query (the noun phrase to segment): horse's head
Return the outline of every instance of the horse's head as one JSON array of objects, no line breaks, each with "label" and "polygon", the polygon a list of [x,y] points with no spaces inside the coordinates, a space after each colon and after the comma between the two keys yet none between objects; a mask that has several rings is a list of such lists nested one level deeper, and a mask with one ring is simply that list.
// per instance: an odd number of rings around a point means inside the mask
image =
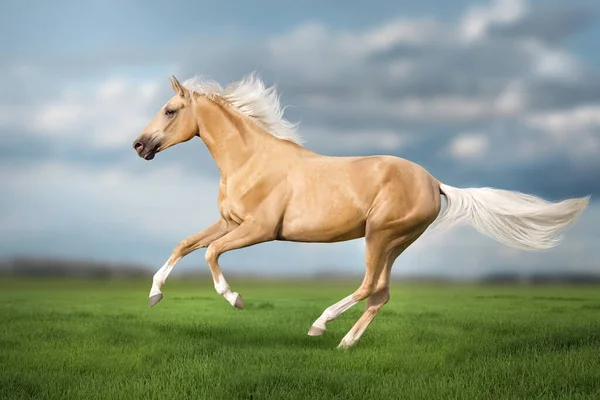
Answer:
[{"label": "horse's head", "polygon": [[192,94],[173,75],[171,82],[173,89],[176,93],[157,114],[133,143],[133,146],[139,156],[147,160],[153,159],[156,153],[175,145],[189,140],[198,134],[198,125],[194,114],[193,107]]}]

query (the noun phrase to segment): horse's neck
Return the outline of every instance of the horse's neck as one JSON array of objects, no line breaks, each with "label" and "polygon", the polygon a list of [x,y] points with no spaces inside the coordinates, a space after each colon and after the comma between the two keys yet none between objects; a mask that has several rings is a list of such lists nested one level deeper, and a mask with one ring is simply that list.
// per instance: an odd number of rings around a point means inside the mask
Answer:
[{"label": "horse's neck", "polygon": [[253,155],[267,147],[271,147],[278,144],[270,143],[274,138],[267,133],[261,131],[242,116],[235,113],[224,106],[204,98],[198,98],[197,115],[200,135],[214,159],[224,179],[241,169],[250,159]]}]

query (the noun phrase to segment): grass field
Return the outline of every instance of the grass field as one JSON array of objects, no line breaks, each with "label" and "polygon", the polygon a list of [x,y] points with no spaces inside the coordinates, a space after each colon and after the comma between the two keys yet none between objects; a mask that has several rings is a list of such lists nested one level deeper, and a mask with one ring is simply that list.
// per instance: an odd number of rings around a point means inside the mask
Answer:
[{"label": "grass field", "polygon": [[147,305],[149,282],[32,281],[9,279],[0,280],[0,399],[424,399],[553,399],[600,399],[600,287],[500,287],[405,285],[394,283],[392,297],[353,350],[345,352],[335,348],[365,307],[360,303],[330,325],[324,337],[307,337],[307,329],[326,307],[349,294],[357,283],[244,282],[230,278],[230,286],[244,296],[245,310],[236,310],[215,293],[210,282],[169,282],[164,286],[165,299],[151,310]]}]

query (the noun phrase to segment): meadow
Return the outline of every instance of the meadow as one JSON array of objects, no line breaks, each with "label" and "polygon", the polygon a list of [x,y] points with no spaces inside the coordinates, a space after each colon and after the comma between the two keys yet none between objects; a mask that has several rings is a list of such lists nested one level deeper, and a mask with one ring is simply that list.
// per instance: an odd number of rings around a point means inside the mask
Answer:
[{"label": "meadow", "polygon": [[307,330],[325,308],[350,293],[359,282],[254,281],[229,278],[230,287],[242,294],[246,309],[238,311],[216,294],[209,280],[187,281],[170,280],[163,288],[165,299],[154,308],[147,307],[150,280],[134,281],[39,280],[4,278],[0,281],[0,399],[419,399],[600,399],[600,286],[492,286],[393,283],[391,301],[385,306],[354,349],[345,352],[335,347],[365,309],[363,303],[356,306],[330,325],[323,337],[308,337]]}]

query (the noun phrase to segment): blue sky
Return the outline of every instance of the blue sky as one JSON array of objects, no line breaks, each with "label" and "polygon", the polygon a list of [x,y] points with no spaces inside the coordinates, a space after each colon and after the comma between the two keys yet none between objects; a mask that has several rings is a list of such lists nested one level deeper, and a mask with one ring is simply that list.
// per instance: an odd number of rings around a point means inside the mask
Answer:
[{"label": "blue sky", "polygon": [[[172,93],[167,77],[174,74],[183,79],[198,74],[225,84],[257,69],[268,84],[277,83],[288,119],[298,122],[307,148],[329,155],[394,154],[420,163],[443,182],[458,187],[491,186],[536,194],[552,200],[592,194],[591,207],[558,248],[532,253],[510,249],[463,227],[438,236],[427,234],[397,259],[394,275],[424,273],[470,276],[496,270],[598,270],[600,206],[596,199],[600,189],[600,54],[600,9],[594,1],[452,0],[343,2],[303,1],[210,2],[204,1],[49,1],[23,1],[2,4],[0,15],[0,175],[0,258],[21,255],[76,257],[142,263],[157,269],[179,241],[217,220],[217,168],[199,139],[163,152],[150,163],[137,158],[130,144]],[[223,255],[223,271],[278,274],[303,274],[321,271],[360,273],[363,269],[363,240],[334,244],[267,243]],[[203,249],[187,257],[176,269],[182,271],[204,266]]]}]

